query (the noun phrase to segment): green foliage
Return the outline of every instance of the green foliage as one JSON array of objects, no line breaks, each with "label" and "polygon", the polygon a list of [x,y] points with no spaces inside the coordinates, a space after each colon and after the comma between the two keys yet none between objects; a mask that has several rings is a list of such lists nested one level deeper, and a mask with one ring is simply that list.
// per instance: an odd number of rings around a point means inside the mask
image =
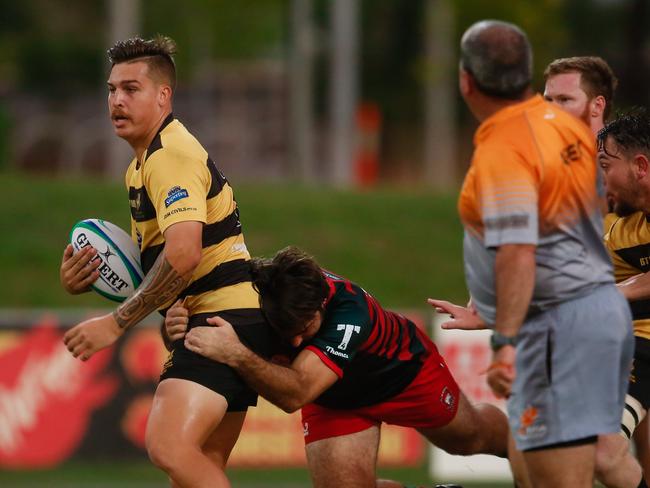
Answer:
[{"label": "green foliage", "polygon": [[[428,308],[424,301],[430,296],[463,301],[466,297],[462,268],[461,245],[461,229],[455,209],[455,197],[423,192],[383,189],[366,193],[344,192],[288,186],[245,186],[234,184],[247,244],[252,254],[268,256],[290,244],[302,247],[316,257],[322,265],[355,281],[365,287],[387,306],[405,308]],[[0,262],[4,277],[0,285],[0,307],[46,307],[105,306],[109,303],[93,293],[73,297],[66,294],[59,284],[58,273],[62,251],[67,242],[70,229],[76,221],[91,217],[104,218],[128,230],[128,202],[125,188],[119,184],[88,180],[56,180],[0,173],[0,181],[6,201],[19,203],[14,210],[3,214],[4,239]]]},{"label": "green foliage", "polygon": [[0,101],[0,171],[8,166],[10,154],[10,139],[11,121],[8,113],[2,101]]},{"label": "green foliage", "polygon": [[36,34],[22,44],[18,54],[17,62],[22,66],[21,77],[20,81],[23,87],[32,92],[39,92],[52,96],[58,94],[72,96],[80,90],[86,91],[90,87],[98,87],[103,73],[103,51],[94,45],[90,45],[82,40],[68,37],[49,39]]},{"label": "green foliage", "polygon": [[288,17],[288,0],[242,0],[235,2],[228,0],[187,0],[181,5],[175,0],[143,0],[143,34],[147,36],[160,32],[170,36],[178,42],[181,53],[193,51],[200,56],[207,55],[213,59],[227,60],[266,57],[277,54],[286,37],[286,24]]}]

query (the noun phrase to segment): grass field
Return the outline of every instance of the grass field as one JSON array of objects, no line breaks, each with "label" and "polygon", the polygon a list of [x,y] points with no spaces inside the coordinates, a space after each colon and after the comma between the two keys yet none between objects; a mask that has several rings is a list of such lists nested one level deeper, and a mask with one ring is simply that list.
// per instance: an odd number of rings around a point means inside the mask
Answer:
[{"label": "grass field", "polygon": [[[455,207],[455,196],[434,194],[423,191],[381,189],[364,193],[292,186],[235,185],[235,189],[248,247],[253,255],[270,255],[286,245],[298,245],[316,256],[322,265],[355,281],[365,287],[387,306],[405,308],[426,308],[425,299],[429,296],[465,300],[461,255],[461,230]],[[56,307],[105,306],[106,302],[93,294],[73,297],[66,294],[59,285],[58,270],[62,251],[73,223],[81,219],[91,217],[103,218],[129,229],[129,208],[125,189],[122,184],[87,180],[68,180],[0,173],[0,182],[4,199],[12,207],[2,213],[3,241],[0,259],[3,278],[0,282],[0,307]]]},{"label": "grass field", "polygon": [[[116,463],[68,464],[57,469],[32,472],[0,472],[0,487],[6,488],[165,488],[168,484],[164,475],[145,461],[134,463]],[[234,488],[306,488],[311,486],[306,469],[238,469],[229,471],[229,477]],[[430,481],[425,466],[415,469],[382,469],[379,473],[379,477],[398,480],[410,486],[420,486],[433,487],[436,482],[451,482],[455,480],[444,480]],[[463,483],[463,488],[505,488],[508,484],[482,483]]]}]

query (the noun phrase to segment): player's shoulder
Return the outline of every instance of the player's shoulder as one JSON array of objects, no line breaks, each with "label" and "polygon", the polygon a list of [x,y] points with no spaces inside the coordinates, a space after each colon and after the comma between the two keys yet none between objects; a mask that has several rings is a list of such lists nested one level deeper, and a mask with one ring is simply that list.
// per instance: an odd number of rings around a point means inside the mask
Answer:
[{"label": "player's shoulder", "polygon": [[207,160],[207,154],[202,147],[191,144],[185,144],[186,141],[176,141],[173,137],[166,140],[164,144],[147,155],[145,169],[151,170],[169,166],[175,167],[179,165],[186,167],[191,164],[202,170],[208,171]]},{"label": "player's shoulder", "polygon": [[179,120],[173,119],[170,123],[165,126],[154,140],[148,150],[147,159],[164,160],[170,159],[175,160],[181,159],[185,161],[190,160],[198,163],[205,164],[207,159],[207,152],[198,140],[183,125]]},{"label": "player's shoulder", "polygon": [[650,241],[650,222],[648,222],[648,216],[643,212],[640,211],[624,217],[619,217],[614,214],[608,214],[604,219],[604,226],[605,234],[604,239],[610,248],[616,249],[646,243]]},{"label": "player's shoulder", "polygon": [[369,313],[364,290],[357,285],[349,281],[345,282],[334,282],[334,292],[325,303],[325,320],[335,325],[345,322],[361,325],[369,322]]},{"label": "player's shoulder", "polygon": [[547,130],[556,132],[558,128],[562,131],[570,131],[587,143],[589,147],[594,147],[595,151],[594,136],[590,127],[582,120],[568,112],[552,102],[542,99],[542,103],[532,108],[529,114],[531,120],[542,130]]}]

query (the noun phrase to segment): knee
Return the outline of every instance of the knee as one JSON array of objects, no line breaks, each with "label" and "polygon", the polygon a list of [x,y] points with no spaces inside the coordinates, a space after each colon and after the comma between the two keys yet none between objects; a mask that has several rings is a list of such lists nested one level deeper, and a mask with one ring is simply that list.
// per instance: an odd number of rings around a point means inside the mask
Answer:
[{"label": "knee", "polygon": [[203,453],[214,465],[218,467],[222,470],[225,470],[229,457],[230,451],[224,453],[222,450],[216,449],[204,448]]},{"label": "knee", "polygon": [[445,443],[445,445],[441,447],[448,453],[454,455],[460,455],[465,456],[477,454],[484,452],[484,442],[482,438],[481,433],[478,428],[474,427],[465,431],[462,436],[460,436],[452,442]]},{"label": "knee", "polygon": [[171,465],[173,457],[169,455],[167,451],[158,444],[156,443],[147,442],[146,448],[148,456],[151,462],[157,467],[168,473],[170,472],[172,467]]},{"label": "knee", "polygon": [[170,442],[164,442],[163,440],[148,436],[146,440],[146,448],[149,459],[155,466],[169,474],[175,472],[182,463],[182,455],[183,449],[178,443]]}]

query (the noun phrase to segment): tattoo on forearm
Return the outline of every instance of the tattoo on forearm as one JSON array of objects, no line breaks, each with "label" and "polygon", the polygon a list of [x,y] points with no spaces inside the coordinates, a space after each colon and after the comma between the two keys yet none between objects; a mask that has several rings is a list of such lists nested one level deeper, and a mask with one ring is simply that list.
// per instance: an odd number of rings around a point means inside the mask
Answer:
[{"label": "tattoo on forearm", "polygon": [[182,277],[169,263],[162,252],[136,292],[119,306],[113,315],[120,328],[127,329],[134,325],[163,304],[174,298],[182,291],[189,280]]}]

